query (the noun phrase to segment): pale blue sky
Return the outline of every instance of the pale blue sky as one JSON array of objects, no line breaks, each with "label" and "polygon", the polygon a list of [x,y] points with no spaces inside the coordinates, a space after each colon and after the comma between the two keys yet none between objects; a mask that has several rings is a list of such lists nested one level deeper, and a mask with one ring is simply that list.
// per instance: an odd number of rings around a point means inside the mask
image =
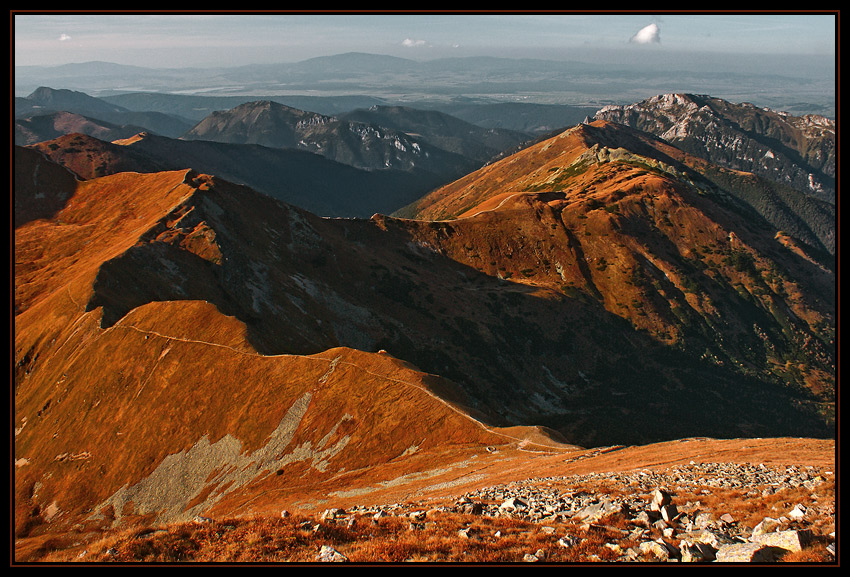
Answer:
[{"label": "pale blue sky", "polygon": [[530,14],[508,15],[486,14],[456,15],[439,14],[349,15],[316,14],[308,15],[279,14],[259,15],[194,14],[180,15],[154,14],[65,14],[13,14],[15,65],[54,65],[95,60],[150,67],[175,68],[186,66],[231,66],[255,63],[293,62],[313,57],[354,51],[399,56],[419,60],[450,56],[487,55],[557,59],[573,59],[599,49],[717,52],[727,54],[814,54],[835,57],[836,14],[602,14]]}]

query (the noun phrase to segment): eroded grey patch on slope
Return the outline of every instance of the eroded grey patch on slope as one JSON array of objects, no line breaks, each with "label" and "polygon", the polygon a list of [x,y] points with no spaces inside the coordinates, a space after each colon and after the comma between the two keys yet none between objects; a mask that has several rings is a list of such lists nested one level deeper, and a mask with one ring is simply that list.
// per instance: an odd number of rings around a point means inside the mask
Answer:
[{"label": "eroded grey patch on slope", "polygon": [[[456,463],[451,464],[446,467],[432,469],[427,471],[407,473],[393,479],[380,482],[372,486],[336,491],[328,495],[341,498],[359,496],[390,487],[396,487],[405,485],[418,483],[423,481],[452,471],[459,468],[463,469],[471,466],[476,457],[474,456]],[[465,475],[460,482],[465,482],[471,479],[470,475]],[[422,492],[420,489],[413,494],[418,494]]]},{"label": "eroded grey patch on slope", "polygon": [[[317,451],[312,449],[310,441],[284,454],[308,409],[312,395],[308,391],[291,406],[264,446],[249,454],[242,454],[242,442],[229,435],[212,444],[205,435],[191,449],[167,456],[149,476],[132,486],[126,485],[94,509],[100,511],[112,504],[114,510],[114,526],[120,522],[126,505],[130,503],[135,514],[157,513],[157,522],[177,522],[189,520],[212,506],[228,493],[245,485],[263,475],[294,462],[312,460],[312,466],[323,471],[328,459],[340,452],[349,441],[347,435],[331,446]],[[204,501],[189,507],[190,503],[210,484],[217,486]],[[338,425],[320,442],[320,446],[327,444]],[[350,419],[351,415],[345,415],[342,420]]]}]

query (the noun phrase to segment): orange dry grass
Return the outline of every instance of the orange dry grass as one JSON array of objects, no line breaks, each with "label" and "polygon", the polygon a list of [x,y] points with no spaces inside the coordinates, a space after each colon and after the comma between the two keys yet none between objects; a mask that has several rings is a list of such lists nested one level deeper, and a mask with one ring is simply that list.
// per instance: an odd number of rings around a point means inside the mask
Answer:
[{"label": "orange dry grass", "polygon": [[818,544],[809,549],[805,549],[799,552],[789,552],[777,560],[783,563],[829,563],[833,562],[832,556],[826,551],[826,547],[822,544]]},{"label": "orange dry grass", "polygon": [[[797,504],[802,504],[812,511],[818,511],[817,502],[813,499],[811,491],[803,487],[789,489],[785,489],[769,495],[762,495],[757,498],[751,498],[748,494],[749,490],[737,489],[712,489],[709,494],[678,495],[677,500],[690,500],[699,501],[702,509],[714,511],[720,514],[727,512],[731,513],[736,521],[750,527],[754,527],[766,517],[778,518],[786,514]],[[834,502],[835,492],[835,481],[826,481],[814,492],[821,501]],[[813,513],[806,521],[815,530],[826,528],[833,521],[831,517]]]},{"label": "orange dry grass", "polygon": [[[483,517],[453,514],[438,514],[417,525],[402,517],[387,517],[375,521],[369,516],[356,516],[352,525],[317,521],[309,517],[231,519],[198,524],[192,523],[174,524],[158,530],[127,530],[108,536],[91,545],[81,558],[79,549],[53,552],[43,557],[44,561],[73,561],[130,563],[215,562],[315,562],[322,545],[329,545],[356,563],[445,562],[502,563],[522,562],[525,554],[545,551],[544,562],[581,562],[589,560],[615,560],[618,555],[604,544],[623,539],[619,532],[605,527],[580,528],[570,524],[553,524],[554,533],[544,533],[541,525],[516,519]],[[576,545],[565,549],[557,541],[566,534],[576,539]],[[623,548],[636,544],[621,541]],[[462,536],[460,532],[469,528],[468,536]]]},{"label": "orange dry grass", "polygon": [[[40,542],[26,561],[149,563],[193,562],[202,563],[314,563],[323,545],[331,546],[352,563],[449,562],[490,563],[521,563],[526,555],[543,550],[540,560],[545,563],[583,563],[591,561],[622,561],[621,553],[631,548],[636,552],[641,540],[628,534],[634,528],[625,514],[613,514],[592,525],[582,525],[571,522],[541,524],[513,518],[478,516],[432,511],[423,520],[415,521],[405,516],[388,516],[376,520],[368,514],[353,514],[339,520],[321,521],[309,516],[236,518],[197,523],[172,524],[161,528],[132,529],[105,534],[98,542],[89,544],[81,556],[82,546],[72,547],[74,538]],[[778,517],[787,510],[776,510],[796,503],[811,504],[804,491],[787,490],[764,500],[747,498],[744,491],[714,490],[709,494],[677,494],[677,501],[701,502],[697,507],[719,514],[728,510],[743,523],[753,526],[766,516]],[[830,514],[814,513],[808,521],[816,528],[814,541],[801,552],[787,554],[778,561],[792,563],[829,563],[832,557],[826,550],[825,524],[832,523]],[[834,491],[833,482],[818,491],[825,499]],[[564,536],[573,542],[566,548],[558,542]],[[638,556],[635,561],[655,561],[651,558]]]}]

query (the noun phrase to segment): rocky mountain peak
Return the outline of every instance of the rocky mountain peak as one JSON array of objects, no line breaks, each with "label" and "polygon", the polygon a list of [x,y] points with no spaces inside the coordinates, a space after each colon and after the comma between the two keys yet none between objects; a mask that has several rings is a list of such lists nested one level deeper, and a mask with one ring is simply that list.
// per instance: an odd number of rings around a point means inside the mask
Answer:
[{"label": "rocky mountain peak", "polygon": [[749,103],[736,104],[705,95],[681,94],[662,94],[634,104],[602,107],[594,117],[624,124],[656,135],[695,155],[728,168],[753,173],[830,203],[835,203],[835,124],[830,119],[814,115],[798,117],[755,106]]}]

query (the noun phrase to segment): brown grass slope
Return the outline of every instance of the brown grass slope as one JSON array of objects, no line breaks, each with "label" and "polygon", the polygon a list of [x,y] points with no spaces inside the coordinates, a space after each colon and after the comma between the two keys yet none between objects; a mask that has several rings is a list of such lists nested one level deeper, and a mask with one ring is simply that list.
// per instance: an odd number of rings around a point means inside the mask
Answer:
[{"label": "brown grass slope", "polygon": [[[258,354],[244,323],[185,293],[182,299],[137,303],[132,284],[114,287],[116,299],[130,299],[133,306],[118,319],[105,323],[105,309],[94,305],[104,265],[147,243],[182,210],[192,212],[209,182],[186,171],[146,175],[126,173],[80,183],[64,208],[51,219],[36,220],[18,228],[15,237],[15,528],[18,538],[135,520],[187,519],[212,509],[244,512],[323,498],[329,489],[361,485],[368,494],[402,474],[446,465],[442,452],[523,441],[525,432],[489,430],[462,408],[463,393],[454,386],[386,355],[335,347],[310,356]],[[180,238],[182,250],[196,258],[189,288],[198,291],[204,264],[222,258],[210,228]],[[169,272],[174,265],[161,255],[156,266]]]},{"label": "brown grass slope", "polygon": [[[807,387],[831,401],[834,383],[835,276],[830,267],[815,260],[801,243],[771,225],[699,172],[706,164],[657,139],[623,126],[597,121],[565,132],[432,193],[404,212],[417,218],[442,220],[441,226],[452,229],[463,242],[439,244],[454,259],[471,264],[486,274],[506,276],[525,285],[553,288],[603,303],[604,308],[660,341],[701,354],[719,364],[733,365],[745,373],[758,373]],[[477,236],[471,230],[492,231]]]},{"label": "brown grass slope", "polygon": [[[771,307],[779,292],[763,293],[765,283],[718,248],[717,272],[700,273],[679,254],[682,227],[646,221],[645,204],[638,204],[632,222],[584,202],[566,204],[551,194],[514,197],[499,210],[448,223],[376,218],[369,221],[321,219],[240,187],[205,178],[190,186],[196,191],[159,213],[156,222],[141,224],[130,241],[99,262],[87,293],[76,300],[91,311],[103,306],[103,328],[113,325],[134,308],[156,301],[205,300],[244,323],[253,347],[265,354],[314,354],[339,345],[370,351],[385,349],[428,372],[452,378],[495,425],[538,424],[553,427],[578,444],[645,442],[695,434],[824,434],[821,402],[830,402],[830,349],[818,338],[806,339],[820,312],[808,307],[809,292],[796,286],[800,275],[780,279],[784,300]],[[28,307],[26,292],[43,280],[28,261],[21,265],[18,310]],[[684,199],[675,184],[661,178],[662,194],[641,193],[638,199],[656,196],[662,209]],[[700,219],[716,244],[744,237]],[[617,182],[614,163],[599,164],[606,182]],[[723,420],[698,408],[695,393],[706,407],[722,406]],[[704,219],[700,212],[690,208],[667,218]],[[674,414],[674,419],[646,424],[647,414]],[[19,242],[21,255],[43,249]],[[790,375],[807,388],[786,387]],[[636,399],[654,399],[636,412]],[[600,196],[612,193],[599,185]],[[621,221],[632,229],[624,235]]]},{"label": "brown grass slope", "polygon": [[[829,401],[829,361],[804,357],[815,369],[823,363],[826,398],[785,386],[788,380],[736,342],[726,346],[723,339],[738,329],[756,345],[764,338],[737,319],[758,314],[759,327],[777,332],[776,323],[744,299],[733,299],[724,312],[706,321],[668,314],[666,326],[689,331],[672,346],[655,332],[634,330],[636,324],[601,298],[604,278],[594,279],[589,267],[598,267],[566,227],[557,233],[534,205],[517,212],[499,211],[469,221],[470,229],[439,223],[405,221],[376,217],[368,221],[322,219],[217,179],[199,179],[198,192],[174,208],[139,239],[143,242],[101,264],[87,308],[103,307],[103,326],[109,327],[135,308],[153,301],[204,300],[245,323],[252,345],[263,354],[314,354],[338,345],[369,351],[386,350],[428,372],[450,378],[462,387],[473,405],[497,425],[538,424],[555,428],[577,444],[657,440],[695,433],[713,435],[822,431],[811,423],[821,407],[813,401]],[[680,415],[663,426],[641,424],[646,412],[681,412],[697,389],[708,402],[718,395],[728,410],[719,421],[712,413]],[[643,411],[632,411],[636,397],[659,397]],[[613,251],[607,231],[601,230],[597,251]],[[643,247],[644,253],[664,265],[656,255],[666,244]],[[590,285],[564,286],[572,273]],[[697,358],[706,351],[719,357],[712,362]],[[791,346],[769,334],[773,347]],[[500,268],[517,279],[500,280]],[[665,295],[654,295],[662,312]],[[791,410],[795,396],[804,408]],[[609,290],[621,290],[615,276]]]},{"label": "brown grass slope", "polygon": [[[538,430],[504,428],[530,424],[556,429],[568,442],[586,445],[648,442],[690,436],[827,436],[831,432],[811,391],[831,377],[830,359],[802,356],[766,375],[763,364],[735,365],[743,349],[714,340],[734,333],[741,312],[774,310],[749,306],[779,296],[758,294],[753,268],[762,271],[761,234],[744,226],[730,230],[706,220],[692,204],[703,196],[650,170],[639,175],[608,161],[581,173],[597,198],[615,202],[633,221],[560,191],[503,197],[492,210],[450,222],[404,220],[378,216],[368,220],[322,219],[245,188],[187,170],[149,174],[123,173],[82,182],[54,217],[29,222],[15,230],[15,529],[18,537],[132,520],[185,519],[199,513],[268,512],[287,505],[316,509],[329,499],[379,499],[412,482],[440,484],[451,469],[474,463],[488,445],[529,449],[529,443],[545,443]],[[641,263],[645,282],[633,273],[630,288],[660,282],[653,296],[676,295],[676,306],[700,313],[716,302],[720,312],[704,317],[729,326],[706,333],[702,319],[683,340],[660,304],[643,331],[634,328],[644,316],[615,310],[620,264]],[[698,226],[709,230],[701,240],[746,251],[754,260],[740,271],[725,262],[713,275],[719,287],[698,276],[706,295],[683,291],[679,238],[698,233]],[[791,326],[810,327],[821,318],[797,276],[781,279]],[[785,387],[781,378],[795,370],[812,381],[810,390]],[[669,212],[670,225],[646,217],[653,203]],[[693,355],[705,345],[726,356],[709,363]],[[801,259],[792,264],[818,282],[819,268]],[[740,300],[721,289],[735,283],[745,288]],[[600,269],[600,258],[616,256],[614,264]],[[706,210],[723,212],[706,199]]]}]

